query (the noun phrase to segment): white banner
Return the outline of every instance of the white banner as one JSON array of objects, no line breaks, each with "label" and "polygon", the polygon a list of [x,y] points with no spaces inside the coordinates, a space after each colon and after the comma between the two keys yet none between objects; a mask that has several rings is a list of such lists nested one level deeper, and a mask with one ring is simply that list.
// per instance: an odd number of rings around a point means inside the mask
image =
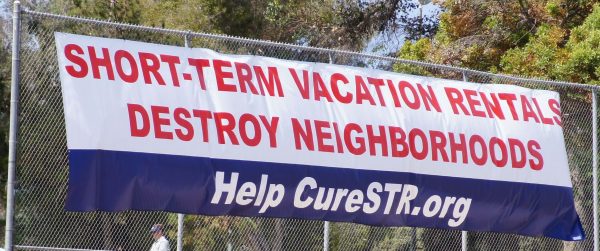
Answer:
[{"label": "white banner", "polygon": [[[360,171],[354,175],[401,173],[421,189],[427,182],[419,184],[423,177],[472,179],[478,182],[497,181],[568,188],[565,196],[572,196],[568,164],[561,124],[559,93],[546,90],[534,90],[512,85],[488,85],[330,64],[291,61],[257,56],[221,54],[207,49],[187,48],[120,40],[56,33],[57,47],[64,102],[69,149],[72,153],[82,150],[99,150],[107,152],[152,154],[236,161],[242,169],[249,163],[263,163],[266,169],[282,164],[311,168],[327,167],[331,170]],[[243,173],[224,171],[210,174],[210,181],[222,183]],[[305,173],[285,186],[285,191],[296,189],[297,181],[308,176],[319,179],[318,171],[303,169]],[[213,168],[215,172],[222,164],[188,164],[198,169]],[[225,196],[232,193],[215,183],[215,191]],[[302,193],[291,200],[297,207],[302,200]],[[213,201],[227,201],[213,194],[206,196]],[[232,199],[233,203],[244,207],[244,200]],[[156,167],[171,170],[167,162]],[[477,199],[473,196],[463,198],[473,200],[472,211]],[[305,180],[301,180],[307,189],[313,187]],[[285,167],[278,166],[277,172],[285,172]],[[274,175],[264,169],[261,174]],[[495,193],[505,192],[491,189]]]}]

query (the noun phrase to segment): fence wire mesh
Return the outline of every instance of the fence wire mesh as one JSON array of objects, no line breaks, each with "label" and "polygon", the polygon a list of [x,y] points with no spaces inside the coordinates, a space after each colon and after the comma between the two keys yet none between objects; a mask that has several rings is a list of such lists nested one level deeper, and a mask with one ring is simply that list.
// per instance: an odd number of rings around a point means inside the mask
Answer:
[{"label": "fence wire mesh", "polygon": [[[16,195],[15,244],[22,247],[51,247],[108,250],[147,250],[153,242],[147,230],[154,223],[165,223],[172,250],[176,248],[177,215],[172,213],[131,211],[118,213],[79,213],[67,212],[63,209],[68,179],[67,148],[60,85],[53,32],[61,32],[148,42],[161,44],[207,48],[223,53],[258,55],[284,59],[366,67],[457,80],[467,79],[471,82],[517,85],[537,89],[551,89],[561,93],[564,131],[575,195],[576,206],[588,236],[587,240],[579,242],[566,242],[545,238],[535,238],[506,234],[468,232],[467,237],[467,250],[593,250],[592,173],[592,89],[581,85],[523,79],[443,66],[356,53],[281,44],[215,35],[141,27],[94,20],[87,20],[27,11],[22,13],[21,48],[21,101]],[[324,241],[324,222],[292,219],[193,216],[189,215],[184,218],[183,250],[322,250]],[[461,250],[461,232],[457,231],[404,227],[390,228],[376,227],[347,223],[331,223],[328,238],[329,250]]]}]

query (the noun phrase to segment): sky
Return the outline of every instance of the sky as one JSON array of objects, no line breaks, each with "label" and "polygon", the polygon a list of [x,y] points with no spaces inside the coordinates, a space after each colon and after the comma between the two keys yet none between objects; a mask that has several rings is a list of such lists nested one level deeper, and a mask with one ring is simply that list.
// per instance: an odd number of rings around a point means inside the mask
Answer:
[{"label": "sky", "polygon": [[[362,52],[378,55],[387,55],[390,53],[397,52],[401,47],[405,41],[403,34],[397,33],[390,37],[380,34],[376,36],[369,42],[367,46]],[[441,7],[432,3],[423,6],[423,16],[430,16],[441,11]],[[416,9],[409,15],[415,17],[419,15],[419,11],[420,10]],[[413,0],[416,2],[418,0]]]}]

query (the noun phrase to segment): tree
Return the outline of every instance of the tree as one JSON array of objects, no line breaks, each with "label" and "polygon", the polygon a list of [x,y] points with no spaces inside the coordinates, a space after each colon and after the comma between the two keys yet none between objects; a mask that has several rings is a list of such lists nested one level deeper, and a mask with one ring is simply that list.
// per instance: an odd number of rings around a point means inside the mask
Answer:
[{"label": "tree", "polygon": [[[568,36],[570,29],[581,24],[591,11],[594,1],[563,0],[499,1],[484,0],[478,1],[463,1],[445,0],[439,2],[445,11],[440,14],[439,28],[432,41],[432,48],[423,59],[432,62],[452,65],[487,71],[498,72],[502,56],[510,49],[524,47],[541,26],[555,26],[566,31],[564,39]],[[403,57],[402,52],[398,56]]]},{"label": "tree", "polygon": [[566,49],[569,53],[567,60],[561,66],[557,74],[556,78],[576,82],[600,85],[600,51],[597,49],[600,48],[600,4],[596,4],[593,9],[593,13],[588,16],[583,24],[573,29],[566,45]]},{"label": "tree", "polygon": [[595,5],[592,12],[581,25],[570,30],[566,30],[557,25],[545,25],[541,26],[533,37],[534,38],[522,47],[514,48],[507,51],[501,58],[500,69],[505,73],[553,79],[565,81],[593,84],[600,84],[600,53],[597,48],[600,46],[600,5]]},{"label": "tree", "polygon": [[[440,17],[440,28],[431,41],[425,39],[405,44],[397,54],[402,58],[414,59],[510,74],[591,84],[598,84],[598,76],[600,64],[598,48],[599,44],[600,9],[597,5],[592,8],[595,1],[545,0],[518,1],[445,1],[441,3],[446,10]],[[587,223],[591,222],[591,196],[591,145],[590,141],[592,130],[589,120],[591,101],[589,93],[580,89],[555,87],[554,90],[560,92],[563,116],[563,126],[572,179],[575,184],[574,189],[576,207],[587,231],[591,229]],[[564,244],[555,240],[522,238],[513,235],[469,233],[469,244],[476,249],[485,249],[494,248],[500,239],[505,243],[510,242],[516,245],[505,248],[512,250],[560,249]],[[393,68],[398,71],[427,75],[440,76],[439,73],[426,69],[397,64]],[[584,250],[590,247],[589,240],[568,245],[577,250]],[[442,239],[439,235],[433,235],[435,239]]]}]

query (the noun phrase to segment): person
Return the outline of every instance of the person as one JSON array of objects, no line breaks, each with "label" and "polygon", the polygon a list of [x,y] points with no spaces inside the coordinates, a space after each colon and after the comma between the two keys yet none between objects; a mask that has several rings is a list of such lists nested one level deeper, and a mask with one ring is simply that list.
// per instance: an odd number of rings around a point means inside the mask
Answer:
[{"label": "person", "polygon": [[156,224],[154,225],[153,225],[150,231],[154,240],[154,241],[151,247],[150,251],[170,251],[169,241],[164,237],[163,230],[163,225],[161,224]]}]

